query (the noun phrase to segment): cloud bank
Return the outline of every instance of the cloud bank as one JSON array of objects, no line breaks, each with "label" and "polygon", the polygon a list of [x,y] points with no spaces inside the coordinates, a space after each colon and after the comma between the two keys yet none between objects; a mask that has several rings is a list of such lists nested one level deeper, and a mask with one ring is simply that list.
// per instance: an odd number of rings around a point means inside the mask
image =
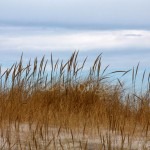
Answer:
[{"label": "cloud bank", "polygon": [[84,51],[93,50],[97,50],[102,49],[106,51],[115,49],[134,48],[143,48],[145,49],[150,48],[150,31],[146,30],[111,30],[107,31],[100,30],[96,31],[92,30],[88,31],[68,30],[61,30],[45,29],[19,28],[21,29],[13,28],[2,28],[1,26],[0,31],[0,50],[8,50],[29,51],[33,50],[32,51],[38,50],[45,51],[43,50],[52,51],[63,51],[70,50],[72,51],[77,50]]},{"label": "cloud bank", "polygon": [[149,7],[150,5],[150,1],[148,0],[92,0],[63,0],[64,1],[56,0],[2,0],[0,2],[0,23],[8,23],[26,25],[30,25],[34,24],[35,25],[39,24],[46,25],[44,24],[53,25],[57,25],[61,26],[65,25],[82,26],[95,26],[104,25],[116,26],[133,27],[131,28],[138,27],[150,26],[150,11]]}]

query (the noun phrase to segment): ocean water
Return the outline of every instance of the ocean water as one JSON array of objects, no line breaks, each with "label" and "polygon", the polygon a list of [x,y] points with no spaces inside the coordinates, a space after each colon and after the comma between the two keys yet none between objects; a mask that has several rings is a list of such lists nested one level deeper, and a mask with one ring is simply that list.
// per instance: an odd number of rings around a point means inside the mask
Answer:
[{"label": "ocean water", "polygon": [[[108,64],[109,66],[108,72],[112,72],[118,70],[128,70],[133,68],[137,66],[140,61],[139,73],[140,77],[146,68],[147,76],[150,71],[150,30],[134,30],[126,29],[112,30],[108,30],[76,29],[57,28],[41,27],[29,27],[7,26],[0,26],[0,64],[2,67],[2,71],[6,70],[6,69],[11,67],[11,65],[19,60],[23,51],[23,59],[24,63],[27,63],[29,59],[34,60],[35,57],[38,57],[39,61],[45,54],[46,59],[50,59],[51,52],[53,54],[53,58],[55,62],[58,58],[61,60],[67,61],[68,59],[75,50],[79,52],[79,56],[78,60],[79,64],[87,57],[87,61],[85,65],[85,72],[89,69],[92,64],[97,56],[102,53],[102,66],[103,70]],[[132,72],[123,79],[127,82],[132,79]],[[119,78],[122,74],[115,74],[115,77]]]}]

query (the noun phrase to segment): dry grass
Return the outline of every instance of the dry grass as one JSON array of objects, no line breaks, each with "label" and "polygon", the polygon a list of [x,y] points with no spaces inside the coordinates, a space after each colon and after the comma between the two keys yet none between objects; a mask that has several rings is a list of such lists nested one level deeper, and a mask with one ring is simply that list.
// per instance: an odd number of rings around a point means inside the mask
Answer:
[{"label": "dry grass", "polygon": [[[19,63],[14,64],[11,68],[6,70],[1,76],[0,81],[0,148],[3,149],[87,149],[91,150],[98,149],[110,149],[118,150],[123,149],[144,149],[148,150],[150,147],[150,77],[146,78],[144,71],[141,81],[147,80],[148,86],[144,91],[137,92],[135,87],[136,83],[139,65],[135,68],[132,69],[132,92],[126,92],[123,84],[118,78],[118,82],[115,85],[110,83],[109,74],[105,74],[107,67],[103,70],[101,70],[101,54],[97,57],[87,76],[79,76],[83,69],[86,59],[84,60],[82,65],[80,67],[77,62],[78,52],[74,52],[66,64],[58,61],[54,62],[51,54],[50,66],[48,66],[48,62],[44,56],[38,65],[37,57],[34,61],[33,66],[29,60],[28,66],[23,66],[22,55]],[[120,72],[125,75],[130,71],[116,71],[111,73],[112,74]],[[49,72],[46,71],[47,68],[51,68]]]}]

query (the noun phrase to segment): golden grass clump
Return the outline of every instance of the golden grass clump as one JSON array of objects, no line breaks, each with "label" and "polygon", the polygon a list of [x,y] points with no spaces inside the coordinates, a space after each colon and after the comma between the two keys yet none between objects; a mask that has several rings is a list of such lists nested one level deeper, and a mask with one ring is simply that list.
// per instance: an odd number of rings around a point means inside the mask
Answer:
[{"label": "golden grass clump", "polygon": [[[65,63],[57,61],[53,62],[53,57],[51,54],[50,66],[44,56],[38,64],[37,57],[32,65],[30,60],[26,66],[23,65],[23,55],[22,55],[19,63],[15,63],[11,68],[0,74],[0,145],[1,149],[94,149],[131,149],[137,148],[146,149],[150,148],[150,88],[145,89],[138,93],[135,89],[135,84],[138,72],[139,65],[132,70],[132,92],[126,91],[122,81],[118,80],[115,84],[111,84],[109,75],[121,72],[124,76],[130,71],[117,71],[106,74],[107,66],[103,71],[101,68],[101,53],[96,59],[89,71],[88,75],[80,76],[87,60],[85,59],[79,67],[77,60],[78,52],[74,52],[68,61]],[[142,78],[142,85],[145,78],[145,71]],[[150,83],[150,75],[148,78],[148,86]],[[140,141],[138,146],[138,141]]]}]

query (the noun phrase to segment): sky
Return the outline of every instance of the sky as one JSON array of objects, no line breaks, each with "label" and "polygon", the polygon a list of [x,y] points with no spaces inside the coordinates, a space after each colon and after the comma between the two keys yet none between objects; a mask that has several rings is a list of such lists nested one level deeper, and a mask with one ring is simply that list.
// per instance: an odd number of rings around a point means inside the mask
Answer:
[{"label": "sky", "polygon": [[54,30],[50,28],[46,29],[30,27],[26,28],[26,27],[15,28],[9,27],[1,27],[0,30],[0,49],[3,50],[9,50],[11,47],[11,50],[16,50],[31,51],[29,50],[36,51],[47,50],[54,51],[52,50],[61,51],[69,50],[72,51],[77,50],[86,51],[90,51],[98,49],[105,50],[105,52],[110,51],[119,51],[122,49],[134,49],[131,51],[135,51],[138,49],[150,49],[150,31],[148,30],[87,30]]},{"label": "sky", "polygon": [[58,0],[0,0],[0,24],[26,25],[34,25],[53,26],[80,27],[99,28],[97,27],[118,28],[150,28],[150,0],[62,0],[64,1]]},{"label": "sky", "polygon": [[25,58],[27,61],[31,58],[39,57],[39,58],[45,55],[50,58],[51,52],[55,53],[56,58],[65,59],[70,57],[71,53],[78,49],[84,59],[87,55],[91,61],[90,60],[90,64],[100,53],[103,53],[103,57],[105,62],[104,65],[110,65],[114,68],[127,69],[131,68],[136,65],[140,60],[140,65],[143,69],[147,68],[150,70],[149,64],[150,48],[150,30],[121,30],[88,30],[66,29],[59,29],[35,27],[0,27],[0,49],[1,53],[0,58],[0,64],[7,64],[8,66],[18,60],[23,51]]},{"label": "sky", "polygon": [[[24,53],[24,60],[28,61],[30,58],[41,57],[45,55],[50,58],[51,52],[55,53],[55,58],[66,59],[70,56],[73,51],[79,50],[81,54],[80,60],[88,56],[89,60],[88,63],[92,63],[99,53],[103,53],[103,63],[104,67],[110,65],[114,70],[119,69],[130,69],[134,66],[136,66],[139,61],[142,68],[142,72],[146,67],[149,72],[150,70],[149,62],[150,50],[150,0],[0,0],[0,53],[1,51],[0,60],[0,65],[2,65],[4,71],[7,68],[12,64],[18,60],[22,52]],[[87,66],[89,69],[89,64]]]}]

